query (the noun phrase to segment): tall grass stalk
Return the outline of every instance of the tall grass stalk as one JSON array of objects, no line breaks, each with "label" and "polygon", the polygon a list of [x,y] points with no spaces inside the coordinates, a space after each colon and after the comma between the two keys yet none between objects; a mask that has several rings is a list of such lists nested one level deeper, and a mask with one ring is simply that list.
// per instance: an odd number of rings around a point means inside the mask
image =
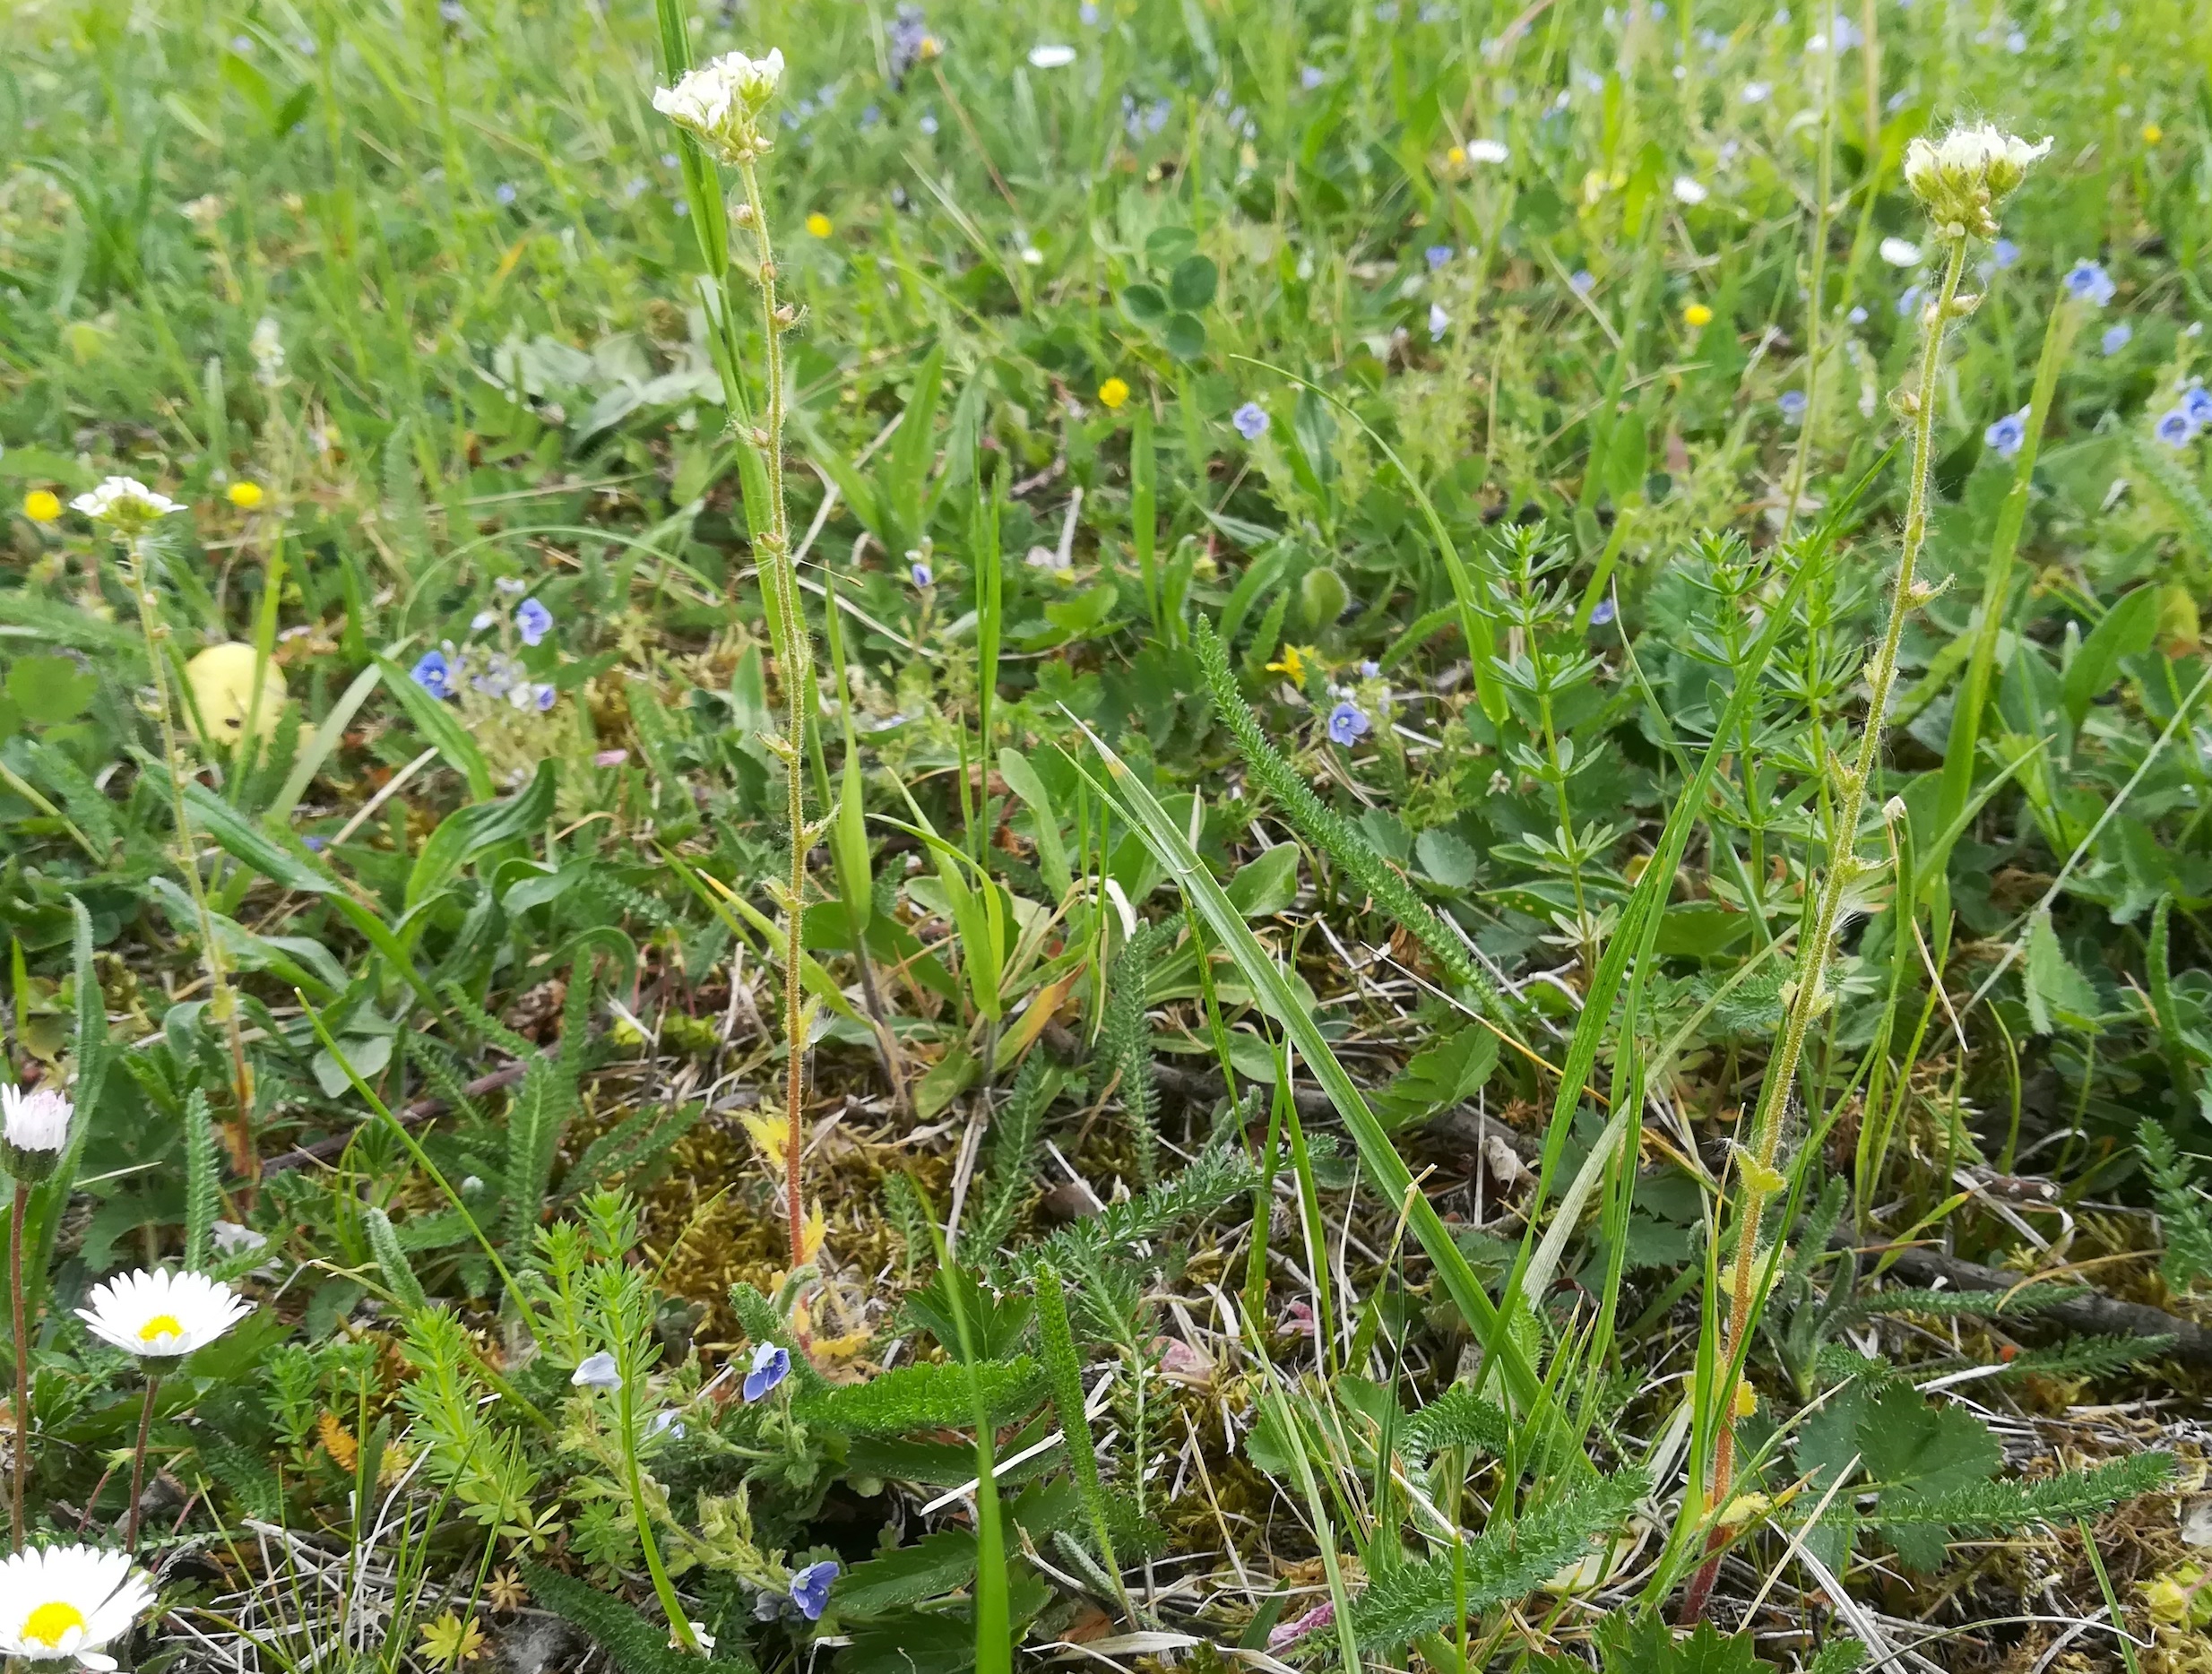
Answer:
[{"label": "tall grass stalk", "polygon": [[[1879,764],[1886,713],[1905,620],[1929,593],[1914,584],[1914,567],[1925,538],[1940,347],[1956,304],[1968,243],[1963,233],[1950,239],[1940,295],[1925,317],[1917,382],[1909,397],[1913,430],[1909,489],[1898,568],[1886,631],[1869,671],[1868,714],[1853,766],[1839,771],[1833,849],[1809,931],[1799,950],[1779,1042],[1764,1080],[1750,1142],[1740,1156],[1736,1240],[1729,1284],[1724,1375],[1715,1394],[1718,1423],[1707,1506],[1716,1512],[1725,1508],[1733,1471],[1735,1386],[1751,1320],[1760,1219],[1771,1197],[1787,1184],[1776,1166],[1787,1110],[1807,1040],[1815,1023],[1833,1004],[1825,979],[1847,890],[1866,870],[1857,857],[1857,837],[1865,793]],[[1717,1543],[1692,1582],[1684,1603],[1683,1620],[1698,1620],[1717,1573]],[[1725,1538],[1716,1524],[1712,1540]]]}]

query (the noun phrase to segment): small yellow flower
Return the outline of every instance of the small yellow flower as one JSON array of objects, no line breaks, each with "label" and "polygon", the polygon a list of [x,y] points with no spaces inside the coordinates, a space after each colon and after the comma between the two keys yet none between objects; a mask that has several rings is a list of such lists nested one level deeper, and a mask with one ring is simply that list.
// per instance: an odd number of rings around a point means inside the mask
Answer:
[{"label": "small yellow flower", "polygon": [[36,489],[26,494],[22,504],[24,515],[35,522],[44,524],[58,521],[62,512],[62,505],[57,496],[48,489]]},{"label": "small yellow flower", "polygon": [[1467,153],[1462,146],[1453,145],[1447,151],[1446,157],[1447,164],[1454,168],[1463,168],[1467,160]]},{"label": "small yellow flower", "polygon": [[1294,685],[1303,686],[1305,678],[1305,657],[1302,648],[1286,642],[1283,646],[1280,660],[1266,664],[1268,671],[1283,673]]},{"label": "small yellow flower", "polygon": [[806,229],[810,236],[819,239],[825,239],[832,236],[833,225],[828,217],[818,211],[809,214],[804,222]]},{"label": "small yellow flower", "polygon": [[1686,324],[1693,329],[1702,328],[1711,324],[1715,316],[1712,309],[1701,302],[1691,302],[1685,306],[1682,316]]},{"label": "small yellow flower", "polygon": [[266,495],[261,485],[251,480],[241,480],[231,485],[227,491],[227,497],[233,505],[244,510],[251,511],[262,505]]},{"label": "small yellow flower", "polygon": [[422,1626],[420,1649],[427,1659],[438,1667],[451,1669],[483,1654],[486,1644],[485,1635],[472,1618],[465,1621],[450,1609],[434,1622]]},{"label": "small yellow flower", "polygon": [[1748,1418],[1758,1411],[1758,1398],[1756,1391],[1748,1380],[1740,1379],[1735,1390],[1732,1402],[1734,1416],[1740,1419]]},{"label": "small yellow flower", "polygon": [[2163,131],[2159,125],[2155,122],[2147,122],[2141,128],[2141,137],[2146,145],[2156,146],[2163,139]]},{"label": "small yellow flower", "polygon": [[1108,377],[1098,388],[1097,398],[1109,410],[1117,410],[1126,403],[1131,393],[1129,385],[1119,375]]}]

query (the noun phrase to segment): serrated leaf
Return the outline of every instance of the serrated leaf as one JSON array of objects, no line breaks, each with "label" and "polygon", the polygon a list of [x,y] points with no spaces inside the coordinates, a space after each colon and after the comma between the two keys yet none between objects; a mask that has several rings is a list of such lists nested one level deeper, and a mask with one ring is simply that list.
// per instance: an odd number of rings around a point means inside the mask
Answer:
[{"label": "serrated leaf", "polygon": [[1468,1100],[1488,1079],[1497,1065],[1499,1051],[1497,1036],[1478,1025],[1467,1024],[1418,1054],[1371,1100],[1372,1108],[1387,1126],[1394,1128],[1419,1121]]},{"label": "serrated leaf", "polygon": [[[858,1436],[894,1436],[916,1430],[967,1428],[973,1424],[976,1408],[968,1369],[955,1362],[918,1363],[896,1368],[860,1384],[830,1387],[800,1394],[792,1403],[795,1415],[810,1425]],[[1037,1363],[1026,1355],[1007,1361],[981,1361],[972,1368],[994,1418],[1015,1417],[1033,1404],[1042,1387]]]}]

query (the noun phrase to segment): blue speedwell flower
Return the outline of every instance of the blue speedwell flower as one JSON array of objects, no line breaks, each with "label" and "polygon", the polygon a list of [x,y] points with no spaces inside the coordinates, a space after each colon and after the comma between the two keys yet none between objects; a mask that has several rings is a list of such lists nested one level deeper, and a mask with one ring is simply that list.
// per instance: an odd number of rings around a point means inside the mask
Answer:
[{"label": "blue speedwell flower", "polygon": [[756,1346],[752,1358],[751,1367],[743,1382],[742,1392],[744,1401],[748,1403],[757,1402],[779,1385],[789,1374],[791,1362],[788,1351],[779,1345],[765,1342]]},{"label": "blue speedwell flower", "polygon": [[2085,259],[2078,262],[2066,275],[2063,282],[2069,296],[2100,307],[2106,306],[2116,293],[2116,287],[2104,269],[2099,263]]},{"label": "blue speedwell flower", "polygon": [[2029,410],[2025,407],[2018,411],[2004,415],[1987,427],[1984,434],[1984,443],[2003,459],[2011,460],[2018,453],[2026,438],[2026,421]]},{"label": "blue speedwell flower", "polygon": [[2161,443],[2177,449],[2187,444],[2196,434],[2197,427],[2185,409],[2177,407],[2160,416],[2154,427],[2154,434]]},{"label": "blue speedwell flower", "polygon": [[1995,240],[1992,247],[1992,260],[1998,270],[2007,270],[2016,263],[2020,255],[2019,246],[2009,239],[2000,237]]},{"label": "blue speedwell flower", "polygon": [[575,1368],[571,1380],[573,1385],[609,1391],[618,1390],[623,1384],[615,1359],[609,1352],[601,1351],[588,1356]]},{"label": "blue speedwell flower", "polygon": [[1269,430],[1271,420],[1267,412],[1255,401],[1248,401],[1231,414],[1231,424],[1247,442],[1255,442]]},{"label": "blue speedwell flower", "polygon": [[933,583],[933,572],[927,563],[915,559],[910,565],[910,576],[913,585],[918,589],[929,589]]},{"label": "blue speedwell flower", "polygon": [[2101,338],[2102,353],[2108,358],[2117,355],[2131,341],[2133,334],[2132,325],[2125,322],[2121,322],[2108,328]]},{"label": "blue speedwell flower", "polygon": [[417,685],[435,698],[444,700],[454,695],[455,686],[454,671],[441,651],[433,650],[425,653],[411,669],[410,675]]},{"label": "blue speedwell flower", "polygon": [[818,1621],[826,1607],[832,1583],[840,1572],[840,1565],[834,1560],[822,1560],[795,1572],[791,1578],[790,1590],[791,1600],[809,1621]]},{"label": "blue speedwell flower", "polygon": [[1440,244],[1428,246],[1423,254],[1429,268],[1432,271],[1439,269],[1448,263],[1454,255],[1453,246]]},{"label": "blue speedwell flower", "polygon": [[1440,341],[1450,325],[1450,316],[1441,305],[1432,302],[1429,310],[1427,324],[1432,341]]},{"label": "blue speedwell flower", "polygon": [[1785,419],[1793,424],[1802,421],[1808,404],[1808,398],[1802,391],[1792,390],[1784,393],[1778,399],[1778,407]]},{"label": "blue speedwell flower", "polygon": [[554,627],[554,619],[549,610],[535,598],[525,599],[514,612],[514,622],[525,645],[533,647],[539,644]]},{"label": "blue speedwell flower", "polygon": [[1618,611],[1614,600],[1610,596],[1599,601],[1593,610],[1590,619],[1593,626],[1604,626],[1613,621]]},{"label": "blue speedwell flower", "polygon": [[1586,297],[1594,289],[1595,278],[1586,268],[1576,272],[1569,278],[1570,288],[1578,295]]},{"label": "blue speedwell flower", "polygon": [[2200,430],[2212,427],[2212,392],[2208,392],[2200,384],[2192,384],[2182,396],[2181,408],[2189,417],[2195,427]]},{"label": "blue speedwell flower", "polygon": [[1369,733],[1371,725],[1368,717],[1354,703],[1346,700],[1339,702],[1327,717],[1326,726],[1328,734],[1333,741],[1341,746],[1349,747]]}]

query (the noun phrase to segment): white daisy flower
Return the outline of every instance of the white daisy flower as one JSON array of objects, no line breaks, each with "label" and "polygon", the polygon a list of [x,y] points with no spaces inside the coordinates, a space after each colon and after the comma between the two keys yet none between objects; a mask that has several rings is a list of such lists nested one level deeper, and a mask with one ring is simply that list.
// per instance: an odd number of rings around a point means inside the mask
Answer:
[{"label": "white daisy flower", "polygon": [[1893,236],[1883,239],[1879,246],[1879,254],[1881,259],[1889,265],[1902,269],[1918,265],[1923,255],[1919,246],[1907,239]]},{"label": "white daisy flower", "polygon": [[95,488],[73,499],[73,507],[95,521],[110,523],[126,529],[135,529],[159,518],[183,509],[182,505],[131,478],[116,476],[104,479]]},{"label": "white daisy flower", "polygon": [[1466,154],[1471,161],[1486,164],[1502,164],[1509,159],[1509,149],[1504,142],[1491,139],[1477,139],[1467,144]]},{"label": "white daisy flower", "polygon": [[1029,64],[1038,69],[1053,69],[1064,67],[1074,63],[1077,55],[1074,47],[1055,43],[1044,43],[1033,47],[1027,56]]},{"label": "white daisy flower", "polygon": [[118,1665],[101,1648],[125,1636],[155,1601],[154,1591],[126,1554],[76,1543],[67,1546],[27,1549],[0,1561],[0,1654],[38,1662],[72,1659],[86,1669],[112,1671]]},{"label": "white daisy flower", "polygon": [[757,118],[780,85],[785,69],[780,49],[773,49],[759,60],[736,50],[687,72],[672,88],[655,89],[653,108],[691,133],[725,161],[742,162],[770,148],[770,139],[759,130]]},{"label": "white daisy flower", "polygon": [[155,1269],[131,1273],[92,1289],[90,1307],[76,1310],[96,1336],[121,1350],[147,1359],[173,1359],[186,1356],[220,1337],[252,1310],[252,1305],[226,1284],[197,1273]]},{"label": "white daisy flower", "polygon": [[67,1142],[72,1115],[71,1101],[58,1092],[43,1085],[31,1090],[12,1085],[0,1087],[0,1135],[8,1148],[16,1152],[57,1153]]},{"label": "white daisy flower", "polygon": [[1709,195],[1709,188],[1693,177],[1686,176],[1678,177],[1672,182],[1672,194],[1677,201],[1686,205],[1695,205],[1704,203]]}]

